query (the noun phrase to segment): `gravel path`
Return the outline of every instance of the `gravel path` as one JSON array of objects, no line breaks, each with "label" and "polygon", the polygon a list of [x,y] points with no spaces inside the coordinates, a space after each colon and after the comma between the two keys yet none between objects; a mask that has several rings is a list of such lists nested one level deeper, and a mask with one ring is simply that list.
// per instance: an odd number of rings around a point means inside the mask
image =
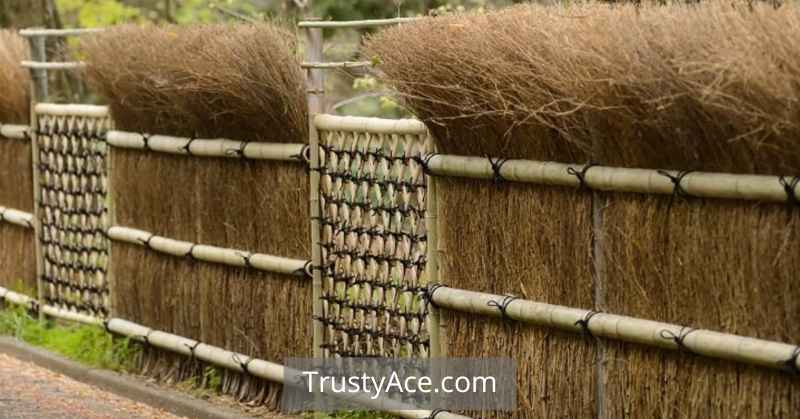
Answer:
[{"label": "gravel path", "polygon": [[178,417],[161,410],[112,394],[73,380],[62,375],[0,353],[0,419],[26,419],[30,418],[53,419],[80,418],[94,419],[117,418],[154,418],[177,419]]}]

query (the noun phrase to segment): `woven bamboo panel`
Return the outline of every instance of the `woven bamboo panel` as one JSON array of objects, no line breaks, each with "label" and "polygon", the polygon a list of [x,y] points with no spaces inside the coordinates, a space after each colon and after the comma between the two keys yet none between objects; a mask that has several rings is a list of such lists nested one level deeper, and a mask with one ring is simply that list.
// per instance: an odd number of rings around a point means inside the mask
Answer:
[{"label": "woven bamboo panel", "polygon": [[320,319],[325,329],[322,347],[325,357],[428,357],[430,344],[427,329],[427,305],[424,298],[425,288],[421,275],[425,266],[427,231],[425,224],[425,206],[426,190],[425,175],[419,159],[431,149],[431,142],[428,134],[400,134],[329,130],[320,131],[320,182],[322,269],[323,287],[322,291],[323,311]]},{"label": "woven bamboo panel", "polygon": [[41,226],[39,237],[42,251],[42,267],[41,278],[45,303],[63,309],[106,318],[109,312],[110,298],[107,277],[109,242],[105,232],[108,226],[106,145],[104,140],[105,132],[111,128],[111,120],[107,117],[70,115],[60,116],[37,114],[38,180],[38,215]]}]

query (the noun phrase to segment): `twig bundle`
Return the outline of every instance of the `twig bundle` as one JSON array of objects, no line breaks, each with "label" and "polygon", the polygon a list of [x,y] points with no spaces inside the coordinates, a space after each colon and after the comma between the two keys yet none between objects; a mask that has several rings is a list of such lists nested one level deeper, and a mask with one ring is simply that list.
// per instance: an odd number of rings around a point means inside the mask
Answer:
[{"label": "twig bundle", "polygon": [[[384,80],[395,87],[408,105],[433,131],[440,153],[582,163],[592,161],[607,166],[796,176],[800,171],[800,112],[799,9],[789,4],[776,10],[766,5],[707,3],[665,7],[585,4],[568,7],[519,6],[494,13],[431,18],[381,32],[367,44],[367,55],[380,61]],[[786,256],[797,245],[800,211],[775,205],[605,193],[482,181],[445,179],[440,184],[442,275],[450,286],[499,294],[508,293],[560,305],[587,304],[597,310],[790,343],[800,342],[800,330],[792,319],[800,312],[800,291],[792,287],[799,260]],[[449,313],[451,354],[462,356],[512,354],[519,363],[520,407],[513,417],[673,417],[750,417],[791,415],[800,400],[791,396],[796,383],[791,376],[618,343],[575,339],[535,327],[504,326],[500,322]]]},{"label": "twig bundle", "polygon": [[0,123],[26,123],[29,118],[29,101],[30,75],[28,70],[21,67],[20,63],[28,58],[28,46],[25,40],[10,30],[0,30],[0,87]]},{"label": "twig bundle", "polygon": [[[303,76],[293,54],[295,39],[283,29],[265,25],[206,25],[187,27],[120,27],[82,39],[89,82],[108,100],[117,130],[194,138],[224,138],[240,142],[255,141],[291,143],[305,142],[307,126]],[[153,151],[112,148],[112,199],[116,208],[116,223],[179,240],[305,260],[309,259],[308,188],[303,165],[285,162],[172,155]],[[159,254],[132,244],[113,244],[116,316],[155,328],[261,358],[278,360],[311,352],[310,324],[311,283],[297,277],[224,266]],[[281,388],[237,373],[223,373],[222,390],[243,400],[277,407]],[[203,371],[187,359],[179,360],[158,350],[148,350],[142,366],[147,374],[167,380],[182,380]]]}]

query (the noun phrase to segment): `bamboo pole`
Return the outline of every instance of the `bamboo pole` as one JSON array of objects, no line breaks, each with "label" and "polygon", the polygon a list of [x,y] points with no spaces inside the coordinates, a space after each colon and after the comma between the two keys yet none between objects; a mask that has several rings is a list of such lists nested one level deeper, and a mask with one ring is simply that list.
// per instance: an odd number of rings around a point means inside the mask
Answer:
[{"label": "bamboo pole", "polygon": [[259,270],[289,275],[308,276],[307,267],[309,262],[305,260],[287,258],[235,249],[225,248],[182,241],[154,235],[149,232],[125,227],[115,226],[108,229],[108,235],[111,240],[145,246],[152,250],[178,257],[189,257],[201,261],[223,264],[236,267],[247,267]]},{"label": "bamboo pole", "polygon": [[330,62],[311,62],[307,61],[301,63],[301,68],[310,69],[338,69],[371,67],[372,63],[368,61],[352,61]]},{"label": "bamboo pole", "polygon": [[63,29],[48,29],[34,28],[32,29],[23,29],[19,31],[19,35],[23,37],[43,37],[52,36],[56,37],[75,36],[102,32],[105,29],[99,28],[85,28]]},{"label": "bamboo pole", "polygon": [[[427,186],[426,197],[426,206],[425,221],[427,241],[425,273],[427,277],[425,283],[429,286],[440,283],[439,276],[438,249],[438,200],[436,178],[426,175],[426,182]],[[428,309],[428,332],[430,340],[430,356],[434,358],[440,357],[444,353],[440,336],[440,330],[441,326],[439,310],[433,304],[429,304]]]},{"label": "bamboo pole", "polygon": [[303,28],[364,28],[384,26],[389,26],[403,23],[412,22],[420,18],[410,17],[408,18],[373,19],[367,20],[339,21],[318,21],[314,20],[308,21],[302,21],[298,23],[298,27]]},{"label": "bamboo pole", "polygon": [[5,222],[27,228],[34,228],[34,214],[0,206],[0,222]]},{"label": "bamboo pole", "polygon": [[58,319],[77,322],[92,325],[103,325],[103,320],[96,317],[78,313],[48,305],[40,306],[37,304],[36,300],[26,295],[19,293],[0,287],[0,298],[16,305],[27,306],[32,308],[39,307],[40,313]]},{"label": "bamboo pole", "polygon": [[[688,194],[695,197],[786,202],[789,198],[780,177],[772,176],[698,172],[691,172],[679,178],[680,188]],[[680,173],[676,171],[666,171],[672,178],[664,175],[657,170],[598,166],[591,166],[584,174],[585,187],[595,190],[621,192],[632,192],[654,194],[673,194],[677,186],[672,182]],[[563,186],[580,187],[581,183],[578,177],[570,172],[581,172],[585,165],[527,160],[509,160],[501,164],[498,173],[506,181]],[[495,179],[496,175],[489,158],[446,155],[430,155],[427,160],[429,169],[434,175],[483,179]],[[800,195],[794,190],[795,198],[800,200]]]},{"label": "bamboo pole", "polygon": [[0,124],[0,137],[11,139],[27,139],[29,134],[30,128],[29,126],[24,125],[4,124]]},{"label": "bamboo pole", "polygon": [[[106,163],[106,190],[105,203],[108,213],[106,220],[107,224],[102,227],[108,230],[117,223],[116,210],[116,203],[114,199],[114,192],[115,188],[114,181],[114,173],[113,154],[115,151],[113,147],[109,147],[108,142],[105,144],[106,148],[105,165]],[[109,238],[107,250],[106,267],[106,279],[108,287],[108,318],[112,318],[117,314],[116,305],[114,298],[117,294],[117,280],[114,271],[114,251]],[[107,128],[113,128],[113,121],[110,121],[111,126]]]},{"label": "bamboo pole", "polygon": [[21,61],[21,66],[25,68],[34,69],[57,70],[62,70],[79,69],[85,67],[85,63],[81,62],[44,62],[24,60],[25,61]]},{"label": "bamboo pole", "polygon": [[412,119],[397,119],[397,120],[367,117],[339,116],[324,114],[313,116],[313,124],[317,129],[327,131],[351,131],[372,133],[376,134],[419,135],[427,134],[427,129],[424,123],[418,120]]},{"label": "bamboo pole", "polygon": [[37,103],[34,108],[35,113],[43,115],[74,117],[103,118],[109,116],[108,106],[104,106],[77,104],[65,104],[43,103]]},{"label": "bamboo pole", "polygon": [[[41,200],[40,174],[39,169],[40,162],[39,158],[38,125],[38,117],[36,109],[38,104],[48,99],[48,86],[47,71],[43,69],[30,69],[31,74],[30,97],[29,115],[32,160],[33,210],[34,248],[36,267],[36,277],[37,297],[38,301],[44,301],[44,284],[42,278],[44,274],[44,251],[41,241],[43,237],[39,204]],[[45,62],[47,60],[45,38],[41,36],[35,36],[28,39],[30,48],[30,57],[34,60]],[[40,321],[44,315],[40,311],[39,315]]]},{"label": "bamboo pole", "polygon": [[[526,300],[515,299],[505,305],[504,314],[509,319],[544,327],[550,327],[571,332],[584,333],[582,322],[593,336],[602,337],[666,349],[683,350],[699,355],[779,369],[784,368],[800,368],[800,358],[795,355],[799,346],[748,337],[722,333],[631,317],[548,304]],[[503,311],[498,308],[507,297],[446,287],[439,287],[431,297],[433,302],[441,308],[491,317],[503,317]]]},{"label": "bamboo pole", "polygon": [[[323,314],[322,287],[322,261],[320,189],[320,162],[319,133],[315,124],[316,117],[324,110],[324,72],[320,69],[311,69],[307,70],[307,92],[309,127],[310,189],[309,201],[310,209],[312,260],[312,291],[313,357],[322,358],[324,354],[321,346],[324,339],[324,326],[320,320]],[[320,62],[324,60],[323,47],[323,36],[321,28],[306,28],[307,43],[306,48],[306,60],[314,62]]]},{"label": "bamboo pole", "polygon": [[221,157],[287,161],[303,161],[306,145],[302,143],[280,143],[246,142],[224,139],[198,139],[158,135],[150,135],[119,131],[108,131],[107,136],[108,144],[115,147],[132,149],[149,150],[166,153],[208,157]]}]

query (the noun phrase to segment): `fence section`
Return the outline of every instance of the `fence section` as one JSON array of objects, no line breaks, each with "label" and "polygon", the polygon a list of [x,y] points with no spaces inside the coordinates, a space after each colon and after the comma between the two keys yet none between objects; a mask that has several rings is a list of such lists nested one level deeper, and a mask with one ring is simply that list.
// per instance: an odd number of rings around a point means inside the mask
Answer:
[{"label": "fence section", "polygon": [[426,262],[427,229],[425,224],[426,194],[425,174],[418,160],[431,149],[431,142],[424,125],[416,121],[385,121],[363,118],[336,118],[323,115],[314,120],[320,132],[320,184],[322,267],[323,283],[322,287],[323,311],[320,320],[325,326],[324,341],[321,346],[327,356],[382,356],[387,357],[428,356],[430,344],[427,328],[427,305],[424,298],[426,287],[421,278]]},{"label": "fence section", "polygon": [[107,276],[109,243],[105,233],[108,227],[107,184],[107,150],[104,138],[105,132],[111,128],[111,121],[104,108],[86,107],[85,111],[50,105],[40,105],[36,108],[37,128],[34,138],[38,160],[36,194],[38,198],[36,205],[40,228],[38,240],[41,248],[41,270],[39,278],[42,283],[41,298],[47,305],[105,318],[110,311],[110,292]]}]

